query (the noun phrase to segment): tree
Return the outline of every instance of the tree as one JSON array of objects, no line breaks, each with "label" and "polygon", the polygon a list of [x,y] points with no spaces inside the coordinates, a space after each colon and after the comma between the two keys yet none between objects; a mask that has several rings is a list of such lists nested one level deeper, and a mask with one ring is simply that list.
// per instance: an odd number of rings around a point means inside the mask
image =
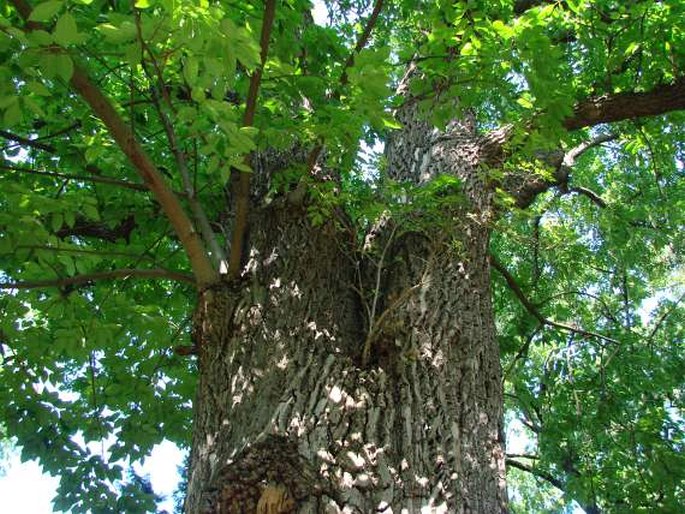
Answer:
[{"label": "tree", "polygon": [[[187,512],[330,512],[419,511],[482,513],[554,509],[554,490],[589,512],[674,512],[685,502],[682,405],[683,333],[682,283],[683,169],[685,2],[500,0],[495,2],[329,1],[330,25],[313,23],[310,1],[175,2],[171,0],[10,0],[0,8],[3,209],[1,215],[3,421],[29,456],[63,477],[56,508],[98,512],[151,510],[156,500],[147,483],[124,468],[164,438],[191,447],[185,506]],[[530,453],[504,453],[504,412],[527,429]],[[505,464],[520,492],[506,505]],[[362,149],[382,142],[385,150],[364,160]],[[641,317],[649,298],[656,307]]]}]

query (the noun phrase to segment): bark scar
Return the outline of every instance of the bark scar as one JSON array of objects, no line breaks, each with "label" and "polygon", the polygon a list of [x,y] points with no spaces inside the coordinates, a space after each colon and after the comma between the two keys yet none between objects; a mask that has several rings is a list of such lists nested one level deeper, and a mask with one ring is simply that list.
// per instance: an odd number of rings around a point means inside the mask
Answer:
[{"label": "bark scar", "polygon": [[264,489],[257,505],[256,514],[287,514],[294,512],[295,502],[287,488],[281,485],[267,485]]}]

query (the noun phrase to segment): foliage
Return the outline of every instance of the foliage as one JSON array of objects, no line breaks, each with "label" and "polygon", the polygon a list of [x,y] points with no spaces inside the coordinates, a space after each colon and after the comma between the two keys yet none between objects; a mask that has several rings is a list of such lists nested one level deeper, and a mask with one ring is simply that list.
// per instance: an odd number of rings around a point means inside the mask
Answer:
[{"label": "foliage", "polygon": [[[55,508],[97,512],[154,510],[148,483],[128,470],[164,438],[184,447],[189,444],[191,399],[195,381],[193,361],[175,354],[172,348],[188,342],[194,290],[177,276],[192,268],[157,199],[151,196],[103,123],[69,85],[75,71],[83,68],[108,97],[186,208],[198,202],[212,221],[226,216],[225,187],[232,169],[250,170],[243,158],[251,151],[325,145],[325,162],[340,175],[340,186],[311,179],[305,169],[285,169],[269,183],[273,197],[305,185],[311,222],[318,225],[342,208],[355,221],[360,243],[365,230],[387,210],[409,230],[424,223],[450,230],[448,211],[465,201],[458,180],[446,174],[421,187],[391,182],[386,176],[382,157],[364,165],[359,158],[360,143],[385,142],[399,126],[390,112],[401,100],[393,92],[412,59],[423,79],[412,82],[412,93],[431,103],[431,121],[442,129],[454,118],[472,112],[482,133],[510,123],[509,162],[500,170],[482,170],[493,182],[520,170],[550,180],[553,174],[536,160],[542,150],[570,149],[596,135],[613,133],[614,142],[585,151],[572,168],[572,183],[542,193],[528,209],[519,210],[504,196],[493,229],[492,249],[542,316],[583,329],[576,332],[542,324],[495,273],[494,294],[510,415],[526,422],[535,459],[524,461],[538,478],[513,470],[514,510],[543,512],[572,501],[608,512],[674,512],[684,503],[683,343],[685,326],[682,229],[685,210],[683,112],[572,131],[563,128],[575,105],[590,97],[645,91],[683,79],[685,1],[528,2],[508,0],[459,2],[407,0],[387,2],[369,40],[348,69],[344,66],[375,3],[367,0],[329,1],[330,25],[312,24],[309,0],[279,1],[253,127],[243,127],[244,104],[252,74],[259,66],[263,1],[35,0],[27,25],[11,1],[0,4],[0,118],[2,194],[0,201],[0,281],[9,284],[54,280],[56,285],[27,289],[9,286],[0,294],[1,418],[27,458],[37,458],[48,472],[63,477]],[[157,280],[139,280],[135,273],[115,281],[94,278],[118,269],[161,269],[176,273]],[[179,170],[179,158],[187,163],[193,195]],[[173,128],[179,149],[168,138],[166,119]]]}]

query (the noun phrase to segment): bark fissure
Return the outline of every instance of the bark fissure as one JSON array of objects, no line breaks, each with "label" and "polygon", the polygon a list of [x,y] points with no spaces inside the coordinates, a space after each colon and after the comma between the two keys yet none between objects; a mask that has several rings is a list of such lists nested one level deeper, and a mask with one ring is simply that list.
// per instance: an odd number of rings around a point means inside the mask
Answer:
[{"label": "bark fissure", "polygon": [[[285,488],[296,512],[363,512],[431,509],[436,512],[486,513],[505,512],[504,457],[502,448],[501,373],[489,293],[488,228],[492,199],[478,165],[480,146],[472,124],[454,124],[447,138],[428,130],[415,112],[406,114],[407,128],[389,144],[391,172],[422,184],[444,172],[460,177],[468,201],[445,212],[455,231],[449,238],[439,230],[404,230],[401,218],[381,229],[377,245],[387,245],[384,259],[378,258],[381,251],[360,252],[333,222],[313,228],[303,207],[277,201],[251,211],[250,253],[237,292],[226,294],[234,306],[226,316],[199,309],[198,322],[209,316],[212,321],[204,326],[202,346],[190,482],[186,508],[188,512],[245,512],[236,503],[221,507],[222,492],[256,507],[266,487]],[[310,479],[294,483],[286,477],[294,474],[274,462],[263,466],[271,471],[250,474],[251,479],[237,479],[247,457],[273,436],[283,445],[297,450],[298,459],[285,459]],[[374,295],[377,306],[372,323],[367,318],[372,309],[360,299],[364,291]],[[391,237],[393,223],[398,223],[396,237]],[[362,358],[368,340],[368,359]]]}]

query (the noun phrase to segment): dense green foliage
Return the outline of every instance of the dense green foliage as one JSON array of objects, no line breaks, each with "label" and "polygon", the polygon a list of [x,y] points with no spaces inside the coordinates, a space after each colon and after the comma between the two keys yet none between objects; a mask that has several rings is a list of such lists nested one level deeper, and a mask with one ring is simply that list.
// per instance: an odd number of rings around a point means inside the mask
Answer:
[{"label": "dense green foliage", "polygon": [[[343,188],[311,180],[300,168],[289,169],[272,182],[272,196],[306,182],[311,220],[315,225],[343,206],[362,229],[387,208],[402,218],[409,196],[431,224],[444,222],[439,215],[448,203],[461,201],[458,181],[445,177],[420,189],[386,181],[382,157],[362,161],[359,142],[382,142],[397,127],[390,110],[401,101],[392,91],[413,59],[424,76],[411,90],[433,104],[432,120],[439,128],[468,110],[475,113],[482,133],[509,123],[513,128],[504,168],[485,171],[495,180],[508,175],[551,177],[538,152],[571,148],[595,136],[611,134],[611,142],[588,149],[573,165],[570,182],[547,190],[524,210],[503,190],[498,195],[499,214],[493,225],[492,252],[518,283],[519,295],[493,271],[495,305],[506,379],[508,420],[521,419],[527,428],[528,455],[511,458],[533,474],[512,467],[513,512],[555,512],[572,501],[605,512],[676,512],[685,502],[685,423],[683,413],[685,315],[682,235],[685,209],[685,115],[681,112],[569,131],[563,127],[576,105],[590,97],[647,91],[685,76],[685,1],[437,1],[402,0],[385,4],[368,42],[347,70],[344,66],[375,3],[365,0],[329,2],[329,26],[312,23],[309,0],[279,1],[253,128],[241,126],[250,73],[258,66],[262,1],[36,0],[27,25],[11,0],[0,4],[0,280],[1,420],[27,458],[38,458],[47,471],[63,476],[55,508],[97,512],[154,510],[154,494],[127,469],[165,438],[185,447],[189,444],[194,368],[192,359],[174,354],[173,347],[187,343],[195,288],[175,275],[143,281],[137,273],[100,280],[100,274],[122,269],[190,272],[189,262],[169,223],[106,128],[69,84],[75,67],[81,67],[111,100],[174,190],[187,192],[163,120],[170,120],[200,203],[211,221],[221,218],[231,168],[245,169],[244,154],[256,149],[325,145],[327,166],[341,175]],[[541,317],[575,327],[575,332],[541,322]],[[537,309],[537,316],[521,303],[521,294]],[[228,236],[215,227],[222,244]]]}]

